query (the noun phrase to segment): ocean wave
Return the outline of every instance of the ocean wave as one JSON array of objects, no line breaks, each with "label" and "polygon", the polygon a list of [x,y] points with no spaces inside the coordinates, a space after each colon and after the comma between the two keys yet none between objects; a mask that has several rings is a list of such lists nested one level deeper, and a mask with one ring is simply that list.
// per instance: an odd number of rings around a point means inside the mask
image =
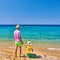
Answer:
[{"label": "ocean wave", "polygon": [[60,48],[48,48],[48,50],[59,50],[60,52]]}]

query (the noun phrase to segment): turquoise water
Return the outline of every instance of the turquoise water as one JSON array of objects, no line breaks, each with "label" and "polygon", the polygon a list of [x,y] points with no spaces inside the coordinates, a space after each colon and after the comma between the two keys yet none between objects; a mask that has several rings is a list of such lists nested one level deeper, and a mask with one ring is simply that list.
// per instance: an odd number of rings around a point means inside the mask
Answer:
[{"label": "turquoise water", "polygon": [[[23,26],[25,25],[21,25],[21,30],[20,28],[21,32],[21,35],[23,39],[27,39],[31,40],[29,39],[33,40],[37,40],[35,39],[40,40],[59,40],[60,38],[60,26],[52,26],[54,25],[49,26],[45,25],[47,26],[42,25],[44,26],[36,25],[35,26],[31,25],[32,26],[27,25]],[[15,29],[15,25],[0,25],[0,39],[13,39],[13,34]]]}]

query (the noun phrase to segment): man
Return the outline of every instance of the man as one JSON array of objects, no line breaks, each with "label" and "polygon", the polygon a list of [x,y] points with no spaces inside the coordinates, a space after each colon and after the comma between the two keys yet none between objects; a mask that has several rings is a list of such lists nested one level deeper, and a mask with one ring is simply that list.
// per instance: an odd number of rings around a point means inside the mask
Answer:
[{"label": "man", "polygon": [[15,51],[15,57],[17,57],[17,51],[19,46],[19,53],[20,51],[19,55],[21,58],[21,47],[23,44],[23,42],[21,36],[21,32],[18,30],[20,30],[20,26],[18,25],[17,24],[16,29],[14,32],[14,39],[16,48]]}]

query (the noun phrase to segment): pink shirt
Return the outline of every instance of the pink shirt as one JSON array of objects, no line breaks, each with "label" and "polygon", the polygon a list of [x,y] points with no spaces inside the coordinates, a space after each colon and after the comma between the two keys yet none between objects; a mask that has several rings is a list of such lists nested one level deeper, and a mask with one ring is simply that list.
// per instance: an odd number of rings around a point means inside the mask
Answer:
[{"label": "pink shirt", "polygon": [[20,41],[21,41],[20,35],[21,35],[19,30],[15,30],[14,33],[14,37],[15,41],[19,42]]}]

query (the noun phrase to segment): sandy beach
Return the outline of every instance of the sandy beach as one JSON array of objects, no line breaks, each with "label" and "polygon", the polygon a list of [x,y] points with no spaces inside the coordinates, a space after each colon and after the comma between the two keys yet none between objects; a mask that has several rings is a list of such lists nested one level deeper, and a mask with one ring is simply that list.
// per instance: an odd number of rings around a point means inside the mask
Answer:
[{"label": "sandy beach", "polygon": [[31,53],[41,56],[40,58],[29,58],[24,56],[26,53],[26,42],[24,42],[24,45],[22,47],[22,57],[18,57],[20,56],[16,57],[14,56],[15,46],[14,47],[14,42],[12,41],[7,41],[3,42],[5,41],[0,41],[0,60],[60,60],[60,50],[49,49],[46,47],[44,48],[40,46],[36,45],[34,45],[33,43],[32,48],[35,50]]},{"label": "sandy beach", "polygon": [[0,60],[60,60],[60,0],[0,0]]}]

